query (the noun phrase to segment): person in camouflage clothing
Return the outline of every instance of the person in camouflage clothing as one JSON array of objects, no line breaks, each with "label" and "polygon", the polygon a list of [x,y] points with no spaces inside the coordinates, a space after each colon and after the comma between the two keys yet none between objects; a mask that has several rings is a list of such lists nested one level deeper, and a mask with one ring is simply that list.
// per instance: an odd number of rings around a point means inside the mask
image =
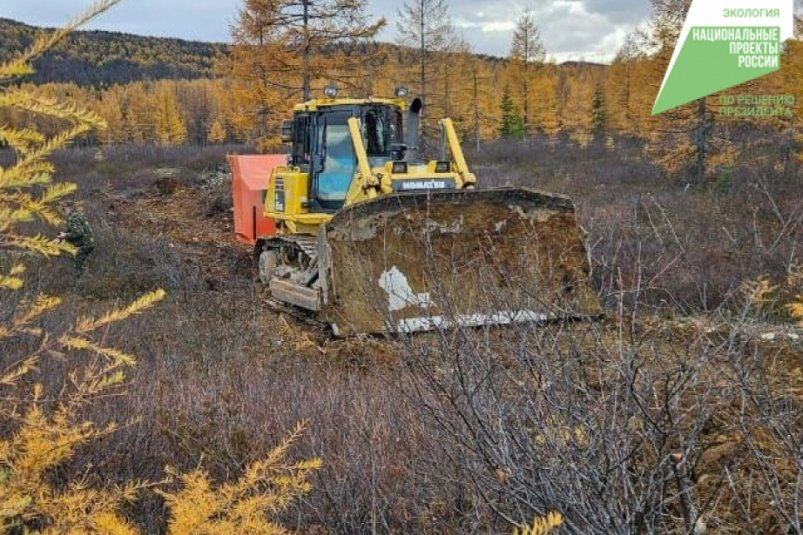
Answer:
[{"label": "person in camouflage clothing", "polygon": [[92,231],[88,221],[85,216],[76,209],[71,209],[67,218],[67,231],[59,233],[58,239],[66,241],[78,249],[74,258],[74,265],[76,270],[80,275],[84,271],[87,259],[94,249],[94,241]]}]

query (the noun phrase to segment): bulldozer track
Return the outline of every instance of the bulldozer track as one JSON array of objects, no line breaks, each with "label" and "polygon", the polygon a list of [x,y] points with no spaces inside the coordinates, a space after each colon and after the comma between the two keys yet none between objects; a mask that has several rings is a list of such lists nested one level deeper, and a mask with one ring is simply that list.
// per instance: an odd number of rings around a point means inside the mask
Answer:
[{"label": "bulldozer track", "polygon": [[293,245],[306,254],[311,258],[317,258],[317,240],[315,236],[297,235],[288,235],[286,236],[279,236],[265,240],[264,245],[269,246],[274,245],[278,246],[287,245]]},{"label": "bulldozer track", "polygon": [[317,259],[317,240],[315,237],[301,236],[297,236],[292,238],[292,240],[287,240],[293,242],[313,261]]},{"label": "bulldozer track", "polygon": [[317,260],[318,256],[317,245],[317,238],[312,236],[297,235],[295,236],[284,236],[272,238],[263,242],[263,249],[272,248],[285,251],[291,249],[296,256],[297,266],[292,267],[292,269],[305,273],[310,283],[317,275]]},{"label": "bulldozer track", "polygon": [[266,307],[275,313],[284,314],[305,325],[323,330],[328,334],[331,334],[331,327],[325,322],[319,320],[309,313],[300,308],[285,304],[270,297],[263,297],[262,300]]}]

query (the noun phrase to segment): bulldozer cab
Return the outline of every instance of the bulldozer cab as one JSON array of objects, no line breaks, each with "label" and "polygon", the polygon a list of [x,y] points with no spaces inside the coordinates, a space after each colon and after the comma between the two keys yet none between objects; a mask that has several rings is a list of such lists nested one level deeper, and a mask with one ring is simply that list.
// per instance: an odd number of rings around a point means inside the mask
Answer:
[{"label": "bulldozer cab", "polygon": [[404,155],[402,111],[399,106],[391,103],[366,101],[341,104],[304,106],[307,108],[296,112],[291,125],[289,139],[292,143],[290,163],[310,175],[310,209],[315,212],[334,213],[342,207],[357,170],[357,160],[348,124],[349,117],[360,118],[364,143],[371,167],[379,167],[393,159],[400,159]]}]

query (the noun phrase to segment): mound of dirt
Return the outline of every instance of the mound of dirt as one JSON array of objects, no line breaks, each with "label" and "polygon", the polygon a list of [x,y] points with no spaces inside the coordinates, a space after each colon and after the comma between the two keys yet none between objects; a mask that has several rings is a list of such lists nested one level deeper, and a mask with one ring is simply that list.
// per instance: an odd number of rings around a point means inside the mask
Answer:
[{"label": "mound of dirt", "polygon": [[240,286],[253,280],[251,268],[251,253],[249,248],[237,243],[233,238],[231,215],[227,210],[219,210],[210,214],[208,193],[194,188],[176,186],[171,195],[147,195],[134,198],[109,198],[109,204],[114,205],[120,223],[134,232],[164,238],[174,247],[184,262],[192,265],[202,272],[209,283],[210,289],[223,290],[233,285]]}]

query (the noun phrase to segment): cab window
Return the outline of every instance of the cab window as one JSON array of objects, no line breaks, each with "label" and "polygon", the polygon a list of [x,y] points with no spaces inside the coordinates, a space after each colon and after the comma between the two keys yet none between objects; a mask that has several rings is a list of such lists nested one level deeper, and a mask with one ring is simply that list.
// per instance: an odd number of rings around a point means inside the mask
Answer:
[{"label": "cab window", "polygon": [[400,110],[393,108],[390,112],[390,144],[399,144],[404,143],[403,126],[403,118],[402,113]]},{"label": "cab window", "polygon": [[387,140],[386,123],[381,110],[379,109],[372,109],[365,114],[363,124],[363,133],[365,140],[366,149],[368,156],[381,156],[386,155],[387,151],[386,140]]},{"label": "cab window", "polygon": [[306,166],[311,163],[309,130],[309,115],[297,115],[294,120],[293,137],[293,146],[292,157],[294,165],[302,166]]},{"label": "cab window", "polygon": [[356,158],[347,124],[348,114],[333,114],[327,117],[323,135],[323,144],[325,151],[322,168],[318,175],[316,197],[323,204],[342,203],[345,199],[356,169]]}]

